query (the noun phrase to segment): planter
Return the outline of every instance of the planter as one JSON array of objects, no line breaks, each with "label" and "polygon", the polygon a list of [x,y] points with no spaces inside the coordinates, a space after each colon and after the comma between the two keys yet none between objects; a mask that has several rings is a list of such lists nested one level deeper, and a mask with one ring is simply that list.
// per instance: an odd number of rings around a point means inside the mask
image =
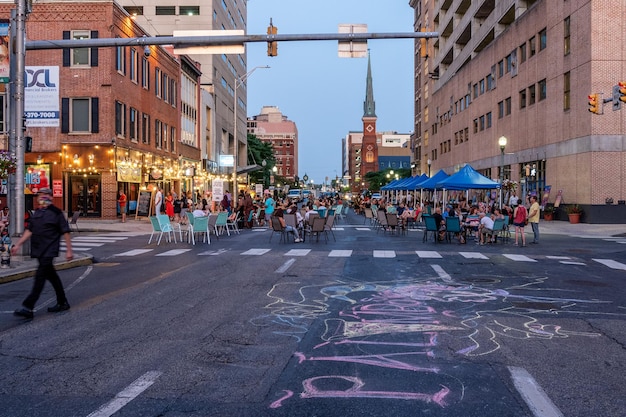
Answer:
[{"label": "planter", "polygon": [[551,213],[544,212],[543,215],[544,222],[545,221],[552,221],[553,219],[553,213],[549,212]]},{"label": "planter", "polygon": [[573,214],[568,214],[570,224],[576,224],[580,222],[580,213],[571,213]]}]

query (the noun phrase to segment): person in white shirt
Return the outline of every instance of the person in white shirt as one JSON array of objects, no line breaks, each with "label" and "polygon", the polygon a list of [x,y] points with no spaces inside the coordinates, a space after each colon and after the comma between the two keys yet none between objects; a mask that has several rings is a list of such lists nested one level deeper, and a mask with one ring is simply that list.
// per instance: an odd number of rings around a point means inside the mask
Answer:
[{"label": "person in white shirt", "polygon": [[484,245],[485,241],[486,235],[491,234],[493,231],[494,224],[494,220],[483,212],[479,213],[480,220],[479,231],[480,241],[480,245]]},{"label": "person in white shirt", "polygon": [[161,214],[161,207],[163,202],[163,198],[162,191],[161,187],[157,187],[157,191],[155,197],[154,203],[155,207],[155,213],[153,214],[157,215]]}]

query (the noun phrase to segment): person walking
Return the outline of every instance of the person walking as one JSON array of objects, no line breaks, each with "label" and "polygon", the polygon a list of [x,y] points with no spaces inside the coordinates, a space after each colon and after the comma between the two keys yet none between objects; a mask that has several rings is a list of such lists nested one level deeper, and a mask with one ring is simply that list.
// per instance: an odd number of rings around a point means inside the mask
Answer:
[{"label": "person walking", "polygon": [[540,208],[537,199],[537,195],[531,195],[531,205],[529,211],[528,217],[528,221],[530,224],[533,232],[534,238],[531,243],[535,244],[539,244],[539,224]]},{"label": "person walking", "polygon": [[521,235],[522,247],[526,247],[525,232],[525,225],[527,218],[527,211],[524,205],[520,201],[515,208],[513,213],[513,222],[515,229],[515,246],[518,246],[518,235]]},{"label": "person walking", "polygon": [[53,259],[59,255],[60,237],[64,235],[66,246],[66,259],[70,261],[73,257],[69,224],[62,211],[53,205],[52,190],[48,188],[43,188],[38,191],[37,200],[39,207],[29,218],[25,232],[11,250],[13,256],[27,240],[31,239],[30,257],[38,259],[38,267],[34,279],[32,290],[23,302],[20,309],[15,310],[14,315],[30,319],[34,316],[34,307],[41,294],[46,280],[50,281],[55,291],[57,302],[55,306],[48,308],[48,312],[62,312],[70,309],[62,283],[53,265]]},{"label": "person walking", "polygon": [[127,197],[122,189],[119,190],[119,195],[118,202],[120,210],[122,220],[122,224],[126,222],[126,213]]},{"label": "person walking", "polygon": [[171,192],[168,192],[168,193],[165,199],[165,211],[171,222],[174,218],[174,207],[173,205],[174,197]]}]

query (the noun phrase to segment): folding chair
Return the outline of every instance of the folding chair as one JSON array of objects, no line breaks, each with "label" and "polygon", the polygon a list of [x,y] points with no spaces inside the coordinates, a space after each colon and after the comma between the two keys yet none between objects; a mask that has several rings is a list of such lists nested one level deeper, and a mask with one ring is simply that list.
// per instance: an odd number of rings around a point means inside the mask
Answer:
[{"label": "folding chair", "polygon": [[71,218],[69,222],[70,229],[74,228],[77,233],[79,233],[79,230],[77,224],[78,220],[80,216],[80,211],[74,211]]},{"label": "folding chair", "polygon": [[280,234],[280,238],[279,243],[282,242],[287,242],[288,236],[287,238],[287,233],[285,229],[286,228],[281,225],[279,218],[275,216],[271,216],[271,224],[272,232],[270,236],[270,241],[269,239],[270,243],[274,234]]},{"label": "folding chair", "polygon": [[430,215],[423,215],[423,218],[425,222],[425,226],[423,238],[423,242],[426,242],[428,239],[428,232],[432,232],[435,243],[439,242],[438,241],[438,227],[437,225],[434,217]]},{"label": "folding chair", "polygon": [[195,234],[198,233],[204,235],[203,242],[211,243],[210,241],[208,221],[210,218],[202,216],[200,217],[195,217],[191,226],[190,235],[191,243],[195,246]]}]

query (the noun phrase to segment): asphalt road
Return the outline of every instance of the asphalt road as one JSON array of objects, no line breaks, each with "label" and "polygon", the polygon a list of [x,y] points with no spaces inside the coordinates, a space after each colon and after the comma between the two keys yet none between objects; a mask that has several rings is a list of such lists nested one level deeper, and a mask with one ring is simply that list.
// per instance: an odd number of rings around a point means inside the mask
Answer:
[{"label": "asphalt road", "polygon": [[354,217],[351,225],[340,224],[329,242],[282,243],[268,231],[256,230],[194,246],[178,243],[147,244],[147,236],[101,233],[81,234],[83,245],[102,240],[103,245],[89,247],[97,263],[60,272],[73,309],[55,316],[44,311],[55,299],[48,285],[32,321],[19,320],[11,315],[29,290],[31,279],[0,285],[0,416],[168,416],[496,416],[625,416],[626,404],[623,385],[626,362],[625,251],[620,241],[543,235],[541,244],[520,248],[507,244],[480,246],[422,242],[422,233],[414,230],[403,236],[377,232]]}]

